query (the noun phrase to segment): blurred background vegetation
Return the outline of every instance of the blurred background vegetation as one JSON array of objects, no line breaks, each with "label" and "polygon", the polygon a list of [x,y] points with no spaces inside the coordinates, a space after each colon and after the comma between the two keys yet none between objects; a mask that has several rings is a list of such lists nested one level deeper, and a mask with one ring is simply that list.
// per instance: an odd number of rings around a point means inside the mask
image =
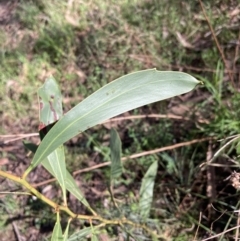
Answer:
[{"label": "blurred background vegetation", "polygon": [[[239,168],[238,153],[232,145],[214,161],[215,165],[202,169],[198,166],[211,159],[216,151],[227,142],[222,139],[239,134],[240,102],[240,2],[235,0],[209,0],[203,1],[204,8],[209,19],[209,23],[198,1],[150,0],[90,0],[17,0],[7,1],[1,0],[0,5],[0,131],[0,162],[1,168],[21,175],[31,160],[22,144],[22,139],[14,140],[18,134],[34,133],[38,131],[38,110],[37,89],[43,84],[46,77],[53,75],[59,83],[64,97],[63,103],[65,112],[102,86],[127,73],[150,68],[184,71],[203,81],[205,85],[188,94],[138,109],[122,115],[125,119],[112,121],[96,127],[73,139],[67,143],[66,151],[68,155],[67,164],[71,173],[109,160],[109,129],[115,127],[121,136],[123,147],[123,157],[172,145],[168,151],[145,155],[137,159],[130,159],[124,162],[125,171],[117,186],[116,192],[122,212],[137,220],[137,211],[138,192],[143,175],[154,160],[158,160],[159,168],[155,186],[155,193],[151,216],[150,226],[159,230],[165,240],[194,240],[200,240],[237,225],[238,219],[232,211],[239,208],[239,194],[225,179],[235,170]],[[27,196],[0,194],[0,240],[17,240],[16,228],[26,240],[46,240],[54,226],[54,215],[50,209]],[[105,167],[76,175],[76,179],[89,201],[109,218],[113,213],[107,188],[109,168]],[[126,239],[117,229],[109,228],[100,236],[101,240],[150,240],[142,234],[135,234],[135,239]],[[39,190],[49,197],[56,199],[61,196],[55,183],[38,184]],[[30,174],[32,183],[37,184],[51,177],[39,167]],[[1,184],[0,191],[16,191],[21,189],[13,184],[0,178]],[[71,208],[83,213],[84,209],[71,195],[69,199]],[[216,240],[233,240],[234,231],[221,236]],[[221,55],[209,26],[210,23],[224,55]],[[72,230],[77,230],[85,224],[76,222]],[[39,139],[34,136],[26,138],[37,143]],[[176,144],[185,142],[182,147],[176,149]],[[201,141],[208,137],[215,137],[213,140]],[[195,144],[187,143],[196,139]]]}]

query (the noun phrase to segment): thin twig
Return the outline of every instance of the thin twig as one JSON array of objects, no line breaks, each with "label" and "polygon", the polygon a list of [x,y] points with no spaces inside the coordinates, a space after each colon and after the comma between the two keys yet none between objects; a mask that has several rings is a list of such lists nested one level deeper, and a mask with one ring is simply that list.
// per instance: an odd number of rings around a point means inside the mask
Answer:
[{"label": "thin twig", "polygon": [[[102,123],[103,124],[115,121],[131,120],[138,119],[150,118],[154,118],[159,119],[157,118],[166,119],[174,119],[178,120],[193,121],[191,120],[193,119],[171,114],[165,114],[167,115],[161,114],[150,114],[148,115],[134,115],[123,117],[118,117],[111,119],[108,120]],[[207,120],[199,119],[195,120],[200,123],[204,123],[208,124],[210,122]]]},{"label": "thin twig", "polygon": [[214,238],[218,237],[226,233],[236,229],[239,228],[240,228],[240,225],[234,227],[224,231],[220,233],[205,239],[204,239],[200,241],[205,241],[210,240]]},{"label": "thin twig", "polygon": [[[239,58],[239,53],[240,39],[240,32],[239,30],[238,40],[238,44],[236,45],[235,54],[234,61],[233,70],[236,71],[238,71],[236,69],[236,65]],[[240,73],[239,75],[239,79],[240,81]],[[240,83],[239,81],[237,82]],[[238,88],[240,87],[239,85]]]},{"label": "thin twig", "polygon": [[128,159],[132,159],[148,155],[155,154],[161,152],[178,148],[185,146],[188,146],[197,143],[208,141],[214,139],[214,137],[205,137],[207,138],[197,139],[190,141],[180,143],[169,146],[156,149],[149,151],[147,151],[131,155],[132,156],[122,158],[122,161],[124,161]]},{"label": "thin twig", "polygon": [[28,134],[18,134],[4,135],[0,135],[0,138],[12,138],[12,139],[4,141],[3,140],[3,144],[7,144],[11,142],[12,142],[26,138],[32,137],[35,136],[39,136],[39,134],[37,133],[30,133]]},{"label": "thin twig", "polygon": [[[238,241],[239,239],[239,228],[236,229],[235,237],[235,241]],[[238,211],[237,225],[238,226],[240,226],[240,214]]]},{"label": "thin twig", "polygon": [[221,48],[215,33],[213,28],[206,13],[204,6],[201,0],[199,0],[199,2],[201,6],[204,16],[207,22],[213,37],[216,45],[223,61],[231,82],[233,87],[235,87],[234,80],[232,74],[228,68],[228,66],[223,50]]},{"label": "thin twig", "polygon": [[[100,124],[102,124],[114,122],[127,120],[131,120],[148,118],[152,118],[159,119],[157,118],[166,119],[173,119],[178,120],[193,121],[191,120],[193,119],[171,114],[165,114],[167,115],[161,114],[151,114],[147,115],[134,115],[123,117],[118,117],[107,120]],[[3,143],[6,144],[17,140],[35,136],[39,136],[39,134],[37,133],[31,133],[27,134],[20,134],[0,135],[0,138],[12,138],[14,139],[4,141]],[[196,122],[201,123],[209,124],[209,122],[208,120],[200,119],[196,119]]]},{"label": "thin twig", "polygon": [[206,165],[208,165],[214,161],[220,154],[223,150],[235,141],[239,139],[240,139],[240,135],[236,135],[235,137],[234,135],[234,138],[221,147],[214,155],[210,161],[202,163],[200,166],[200,168],[201,168]]},{"label": "thin twig", "polygon": [[[166,150],[171,150],[185,146],[188,146],[193,144],[211,140],[215,138],[212,137],[205,137],[207,138],[197,139],[172,145],[160,148],[149,151],[147,151],[131,155],[131,156],[121,158],[121,161],[125,161],[130,159],[134,159],[136,158],[154,154],[161,152],[168,151]],[[78,170],[74,172],[73,171],[73,176],[75,176],[78,174],[91,171],[97,169],[104,167],[105,167],[111,164],[111,162],[104,162],[90,167]],[[53,178],[39,183],[33,184],[31,185],[34,187],[38,187],[52,182],[56,180],[57,179]]]},{"label": "thin twig", "polygon": [[[190,66],[182,65],[174,64],[176,65],[171,64],[167,64],[163,63],[161,65],[169,69],[181,69],[192,70],[198,72],[208,72],[215,73],[218,72],[214,69],[206,68],[201,68]],[[145,63],[146,62],[145,59],[147,56],[145,55],[131,55],[128,57],[139,60],[140,61]],[[226,73],[230,72],[232,74],[236,74],[239,72],[236,70],[223,70],[224,73]]]},{"label": "thin twig", "polygon": [[202,216],[202,212],[200,212],[198,223],[198,225],[195,233],[194,240],[195,241],[196,240],[199,229],[200,224],[201,222]]},{"label": "thin twig", "polygon": [[[212,222],[210,228],[211,232],[213,232],[213,227],[214,223],[220,219],[225,213],[228,213],[226,212],[228,211],[224,210],[219,217]],[[212,204],[211,205],[215,211],[220,212],[222,211],[219,211],[216,209],[215,208]]]},{"label": "thin twig", "polygon": [[8,191],[0,191],[0,194],[7,194],[20,195],[33,195],[31,193],[27,192],[18,192],[12,191],[14,192]]},{"label": "thin twig", "polygon": [[12,134],[4,135],[0,135],[0,138],[15,138],[20,137],[25,138],[34,136],[38,136],[40,134],[36,133],[30,133],[26,134]]},{"label": "thin twig", "polygon": [[37,136],[40,134],[36,133],[29,133],[27,134],[18,134],[4,135],[0,135],[0,138],[10,138],[15,137],[13,138],[19,137],[23,137],[24,138],[33,136]]},{"label": "thin twig", "polygon": [[[209,197],[208,210],[208,219],[211,219],[211,204],[215,198],[216,197],[216,193],[215,176],[215,167],[211,165],[208,165],[207,168],[206,172],[207,179],[207,183],[206,192],[208,199]],[[209,142],[208,149],[206,157],[207,164],[210,161],[213,155],[212,152],[212,141],[210,140]]]}]

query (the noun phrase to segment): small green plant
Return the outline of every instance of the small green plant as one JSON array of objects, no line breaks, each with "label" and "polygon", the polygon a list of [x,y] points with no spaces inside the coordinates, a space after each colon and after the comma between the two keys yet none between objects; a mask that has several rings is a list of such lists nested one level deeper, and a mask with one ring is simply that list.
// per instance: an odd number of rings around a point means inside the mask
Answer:
[{"label": "small green plant", "polygon": [[[90,235],[92,240],[98,240],[98,234],[108,226],[118,226],[125,234],[127,241],[131,236],[136,240],[143,240],[147,236],[154,240],[158,240],[161,236],[150,217],[151,206],[154,192],[154,186],[158,165],[157,161],[153,161],[149,167],[142,180],[138,208],[138,214],[126,215],[121,212],[114,196],[114,185],[123,172],[121,162],[121,141],[117,132],[113,129],[111,130],[110,141],[110,149],[111,169],[109,177],[109,192],[114,209],[112,212],[114,218],[100,214],[89,203],[75,182],[73,176],[68,172],[65,157],[63,144],[71,138],[104,121],[115,116],[138,107],[188,92],[195,88],[200,82],[193,77],[185,73],[168,71],[164,72],[158,71],[154,69],[150,69],[126,75],[104,86],[77,105],[63,116],[61,94],[57,85],[53,77],[49,77],[43,86],[38,90],[40,117],[39,133],[41,140],[40,146],[31,143],[24,143],[27,148],[31,150],[35,154],[30,165],[21,177],[0,170],[0,176],[7,178],[23,186],[33,195],[53,208],[56,213],[56,223],[54,227],[51,240],[53,241],[64,240],[81,240]],[[28,175],[34,168],[41,164],[50,173],[55,177],[62,190],[62,198],[63,204],[56,203],[55,201],[51,200],[35,189],[27,179]],[[68,208],[67,192],[69,192],[74,196],[85,206],[88,211],[89,215],[76,213]],[[75,233],[68,237],[69,226],[73,218],[89,222],[89,226]],[[70,216],[64,232],[63,232],[60,220],[61,214],[65,212]],[[140,234],[134,232],[134,229],[142,230]]]}]

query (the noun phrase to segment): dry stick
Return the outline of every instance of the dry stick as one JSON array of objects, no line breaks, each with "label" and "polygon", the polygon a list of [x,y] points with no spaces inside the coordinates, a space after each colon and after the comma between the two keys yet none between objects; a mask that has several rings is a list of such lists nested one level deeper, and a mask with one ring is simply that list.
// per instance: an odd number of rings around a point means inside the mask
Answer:
[{"label": "dry stick", "polygon": [[7,138],[14,137],[15,138],[16,137],[20,137],[24,138],[33,136],[37,136],[40,134],[36,133],[30,133],[28,134],[14,134],[4,135],[0,135],[0,138]]},{"label": "dry stick", "polygon": [[[236,46],[235,53],[234,64],[233,69],[235,72],[236,68],[236,62],[238,61],[239,57],[239,47],[240,43],[239,45],[240,41],[240,32],[239,30],[238,43]],[[240,83],[240,73],[239,75],[239,79],[238,83]],[[238,87],[240,87],[239,85]]]},{"label": "dry stick", "polygon": [[[197,72],[209,72],[216,73],[217,71],[213,69],[207,68],[201,68],[190,66],[182,65],[164,64],[163,62],[162,66],[173,69],[174,68],[180,69],[193,70]],[[140,61],[144,62],[144,58],[147,56],[143,55],[130,55],[131,58],[136,59]],[[225,73],[230,72],[231,74],[235,74],[239,72],[236,70],[224,70],[223,72]],[[139,56],[143,58],[143,59],[137,57]]]},{"label": "dry stick", "polygon": [[[227,214],[227,210],[224,210],[222,214],[221,212],[221,215],[216,219],[212,222],[210,227],[211,233],[213,231],[213,227],[214,223],[218,221],[226,212]],[[214,209],[215,210],[218,212],[219,212],[213,205],[212,206]]]},{"label": "dry stick", "polygon": [[33,136],[37,136],[40,134],[36,133],[30,133],[26,134],[18,134],[4,135],[0,135],[0,138],[19,138],[17,137],[21,138],[19,137],[25,138]]},{"label": "dry stick", "polygon": [[[181,116],[170,114],[165,114],[167,115],[161,114],[151,114],[147,115],[133,115],[125,117],[118,117],[107,120],[100,124],[110,123],[116,121],[132,120],[136,119],[153,118],[160,118],[165,119],[163,118],[174,119],[179,120],[192,121],[192,119],[183,117]],[[4,144],[15,141],[21,139],[34,136],[38,136],[40,134],[36,133],[30,133],[28,134],[18,134],[4,135],[0,135],[0,138],[12,138],[14,139],[4,141]],[[209,121],[207,120],[202,119],[198,119],[197,122],[202,123],[209,124]]]},{"label": "dry stick", "polygon": [[[197,139],[190,141],[180,143],[169,146],[164,147],[152,150],[151,151],[147,151],[131,155],[131,156],[121,158],[121,161],[125,161],[129,159],[134,159],[136,158],[154,154],[161,152],[178,148],[185,146],[188,146],[193,144],[202,142],[214,139],[213,137],[205,137],[207,138]],[[80,173],[91,171],[95,169],[101,168],[107,166],[111,164],[111,162],[107,162],[99,164],[98,164],[88,168],[86,168],[73,172],[73,176],[74,176]],[[43,186],[41,185],[47,184],[56,180],[57,179],[53,178],[36,184],[32,184],[33,188],[34,187]]]},{"label": "dry stick", "polygon": [[196,239],[197,237],[197,233],[198,235],[199,228],[202,218],[202,212],[200,212],[198,223],[197,229],[194,237],[194,241],[198,239]]},{"label": "dry stick", "polygon": [[[221,153],[223,150],[235,141],[239,139],[240,137],[239,133],[238,135],[234,135],[232,139],[225,144],[215,153],[210,161],[203,163],[198,167],[202,168],[206,165],[208,165],[214,161]],[[227,137],[226,139],[228,139]]]},{"label": "dry stick", "polygon": [[236,229],[240,228],[240,225],[237,226],[232,228],[231,228],[227,230],[225,230],[225,231],[210,237],[202,240],[200,241],[205,241],[210,240],[214,238],[219,237],[219,236],[231,231],[235,229]]},{"label": "dry stick", "polygon": [[[220,219],[227,211],[225,210],[226,211],[222,212],[220,216],[212,222],[210,228],[211,232],[213,232],[213,227],[214,223]],[[214,209],[215,211],[219,212],[221,212],[216,209],[215,208],[213,205],[211,205]]]},{"label": "dry stick", "polygon": [[[206,191],[208,199],[209,197],[208,210],[209,212],[208,217],[210,220],[211,210],[211,204],[214,199],[215,199],[216,195],[215,175],[215,167],[211,165],[207,165],[207,186]],[[208,145],[208,149],[206,158],[207,164],[210,161],[213,155],[212,152],[212,141],[210,140]]]},{"label": "dry stick", "polygon": [[[238,43],[240,43],[240,33],[239,31],[239,36]],[[238,83],[240,83],[240,73],[239,75],[239,79]],[[238,46],[239,46],[239,45],[238,44]]]},{"label": "dry stick", "polygon": [[[4,141],[3,144],[7,144],[11,142],[12,142],[26,138],[24,135],[23,137],[12,138],[14,139]],[[36,132],[37,135],[36,136],[39,134],[37,133]]]},{"label": "dry stick", "polygon": [[7,144],[11,142],[17,141],[18,140],[23,139],[28,137],[39,136],[39,134],[37,133],[30,133],[28,134],[17,134],[13,135],[15,134],[9,135],[0,135],[0,138],[12,138],[14,139],[7,140],[3,142],[3,144]]},{"label": "dry stick", "polygon": [[227,69],[228,74],[233,87],[235,87],[234,80],[231,72],[228,68],[227,62],[225,57],[224,54],[223,50],[221,48],[217,38],[210,22],[208,17],[206,13],[203,5],[202,0],[199,0],[199,2],[201,6],[204,16],[207,22],[213,37],[216,45],[223,61],[226,69]]},{"label": "dry stick", "polygon": [[[163,66],[166,66],[172,68],[176,68],[180,69],[178,68],[182,69],[193,70],[197,72],[209,72],[216,73],[217,71],[213,69],[205,68],[201,68],[189,66],[181,65],[167,65],[163,64]],[[230,73],[235,74],[239,72],[236,70],[229,70]],[[225,70],[222,72],[226,73],[229,71]]]},{"label": "dry stick", "polygon": [[[114,121],[119,121],[128,120],[150,118],[160,118],[165,119],[163,118],[174,119],[179,120],[192,121],[192,119],[183,117],[181,116],[170,114],[165,114],[167,115],[161,114],[151,114],[147,115],[138,115],[123,117],[115,117],[117,118],[110,119],[102,123],[103,124],[108,123]],[[202,123],[210,124],[208,120],[198,119],[197,122]]]},{"label": "dry stick", "polygon": [[[239,240],[238,236],[239,238],[239,228],[236,229],[235,237],[235,241],[238,241]],[[240,226],[240,212],[238,212],[237,225],[238,226]]]}]

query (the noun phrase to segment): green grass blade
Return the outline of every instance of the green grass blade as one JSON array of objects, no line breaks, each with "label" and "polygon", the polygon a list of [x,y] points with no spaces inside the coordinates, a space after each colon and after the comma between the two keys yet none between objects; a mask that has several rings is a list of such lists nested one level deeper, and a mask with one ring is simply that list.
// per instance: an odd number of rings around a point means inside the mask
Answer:
[{"label": "green grass blade", "polygon": [[63,237],[61,225],[60,220],[59,213],[57,213],[57,220],[54,227],[51,239],[51,241],[63,241]]},{"label": "green grass blade", "polygon": [[142,180],[142,182],[140,190],[140,196],[139,205],[140,213],[141,217],[145,220],[149,217],[151,207],[153,196],[154,187],[155,179],[157,173],[158,165],[157,161],[156,161],[154,162],[153,162],[144,176]]},{"label": "green grass blade", "polygon": [[110,140],[111,159],[111,181],[115,180],[114,179],[119,177],[122,173],[122,165],[121,158],[122,146],[120,138],[116,130],[115,129],[111,129]]},{"label": "green grass blade", "polygon": [[37,165],[59,146],[76,135],[95,125],[101,123],[106,120],[122,113],[139,107],[148,104],[165,99],[191,91],[199,82],[193,77],[185,73],[168,71],[164,72],[158,71],[154,69],[150,69],[126,75],[106,85],[91,95],[69,111],[56,123],[43,140],[38,149],[32,161],[31,165],[25,172],[24,177]]},{"label": "green grass blade", "polygon": [[236,151],[239,156],[240,154],[240,142],[238,142],[236,146]]}]

